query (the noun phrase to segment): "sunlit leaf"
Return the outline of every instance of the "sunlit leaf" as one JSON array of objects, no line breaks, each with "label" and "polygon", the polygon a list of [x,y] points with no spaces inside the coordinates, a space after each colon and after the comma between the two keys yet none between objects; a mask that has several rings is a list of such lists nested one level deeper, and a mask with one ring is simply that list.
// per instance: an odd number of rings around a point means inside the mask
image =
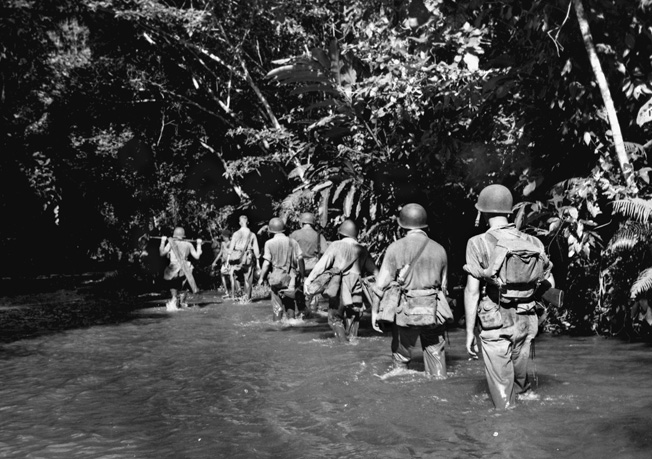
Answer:
[{"label": "sunlit leaf", "polygon": [[647,268],[639,274],[637,279],[632,286],[630,290],[631,297],[634,298],[652,289],[652,268]]},{"label": "sunlit leaf", "polygon": [[652,217],[652,200],[647,200],[640,198],[627,198],[629,199],[616,200],[612,202],[614,212],[619,213],[629,218],[642,223],[650,221]]},{"label": "sunlit leaf", "polygon": [[343,209],[343,212],[346,217],[352,216],[351,215],[356,189],[355,185],[352,185],[347,194],[345,198]]},{"label": "sunlit leaf", "polygon": [[339,196],[346,186],[346,185],[352,181],[352,179],[346,179],[341,182],[338,186],[333,194],[332,200],[333,202],[337,201],[337,200]]}]

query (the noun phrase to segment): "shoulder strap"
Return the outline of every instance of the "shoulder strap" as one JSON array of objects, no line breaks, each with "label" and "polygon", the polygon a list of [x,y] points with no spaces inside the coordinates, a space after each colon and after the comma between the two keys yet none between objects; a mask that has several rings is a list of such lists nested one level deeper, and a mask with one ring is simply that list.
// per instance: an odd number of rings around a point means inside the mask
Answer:
[{"label": "shoulder strap", "polygon": [[413,259],[410,264],[408,269],[404,275],[404,278],[406,278],[413,268],[414,265],[418,260],[426,247],[430,240],[428,236],[426,236],[426,239],[419,250],[417,254]]},{"label": "shoulder strap", "polygon": [[253,243],[254,239],[253,239],[255,236],[253,232],[250,232],[245,250],[248,250],[253,249]]},{"label": "shoulder strap", "polygon": [[342,270],[342,274],[343,273],[351,268],[354,263],[360,258],[358,257],[357,257],[350,261],[350,263]]},{"label": "shoulder strap", "polygon": [[294,256],[294,251],[292,245],[292,239],[288,237],[287,239],[288,245],[288,257],[286,263],[284,267],[288,269],[287,270],[289,273],[291,267]]}]

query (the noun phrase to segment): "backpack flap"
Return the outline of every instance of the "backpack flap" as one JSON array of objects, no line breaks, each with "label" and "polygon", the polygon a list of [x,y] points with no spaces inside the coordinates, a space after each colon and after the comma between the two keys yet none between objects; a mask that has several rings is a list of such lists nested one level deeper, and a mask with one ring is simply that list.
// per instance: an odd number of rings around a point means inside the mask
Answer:
[{"label": "backpack flap", "polygon": [[541,247],[528,240],[516,237],[518,238],[503,238],[497,239],[496,245],[491,255],[488,267],[485,271],[485,277],[488,282],[499,287],[502,298],[509,301],[514,300],[526,300],[532,297],[539,283],[544,279],[547,262],[547,258]]}]

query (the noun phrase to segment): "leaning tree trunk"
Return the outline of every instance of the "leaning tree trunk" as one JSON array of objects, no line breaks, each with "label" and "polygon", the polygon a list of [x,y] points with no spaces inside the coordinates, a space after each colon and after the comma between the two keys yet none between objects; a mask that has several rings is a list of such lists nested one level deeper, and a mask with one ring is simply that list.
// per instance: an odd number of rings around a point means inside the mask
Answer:
[{"label": "leaning tree trunk", "polygon": [[594,45],[589,25],[583,5],[582,0],[572,0],[588,56],[604,102],[611,128],[617,158],[623,175],[628,186],[635,190],[633,170],[626,152],[622,135],[612,97]]}]

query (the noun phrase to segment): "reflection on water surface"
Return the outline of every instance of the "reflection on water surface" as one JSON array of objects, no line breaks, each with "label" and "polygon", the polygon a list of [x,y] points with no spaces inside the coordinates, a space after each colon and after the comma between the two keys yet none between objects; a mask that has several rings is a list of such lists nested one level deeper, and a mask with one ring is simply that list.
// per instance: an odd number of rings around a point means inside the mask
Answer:
[{"label": "reflection on water surface", "polygon": [[516,410],[496,414],[487,395],[481,362],[466,360],[463,330],[452,330],[448,352],[449,379],[442,381],[425,379],[419,357],[410,371],[390,372],[389,335],[378,336],[365,321],[359,341],[345,345],[336,344],[324,318],[279,324],[271,322],[268,301],[247,305],[215,304],[169,313],[164,306],[137,311],[134,320],[116,325],[73,330],[0,345],[0,457],[7,458],[287,458],[458,458],[591,457],[648,458],[652,444],[652,413],[649,388],[652,377],[652,350],[648,346],[598,338],[538,337],[536,366],[539,388],[521,402]]}]

